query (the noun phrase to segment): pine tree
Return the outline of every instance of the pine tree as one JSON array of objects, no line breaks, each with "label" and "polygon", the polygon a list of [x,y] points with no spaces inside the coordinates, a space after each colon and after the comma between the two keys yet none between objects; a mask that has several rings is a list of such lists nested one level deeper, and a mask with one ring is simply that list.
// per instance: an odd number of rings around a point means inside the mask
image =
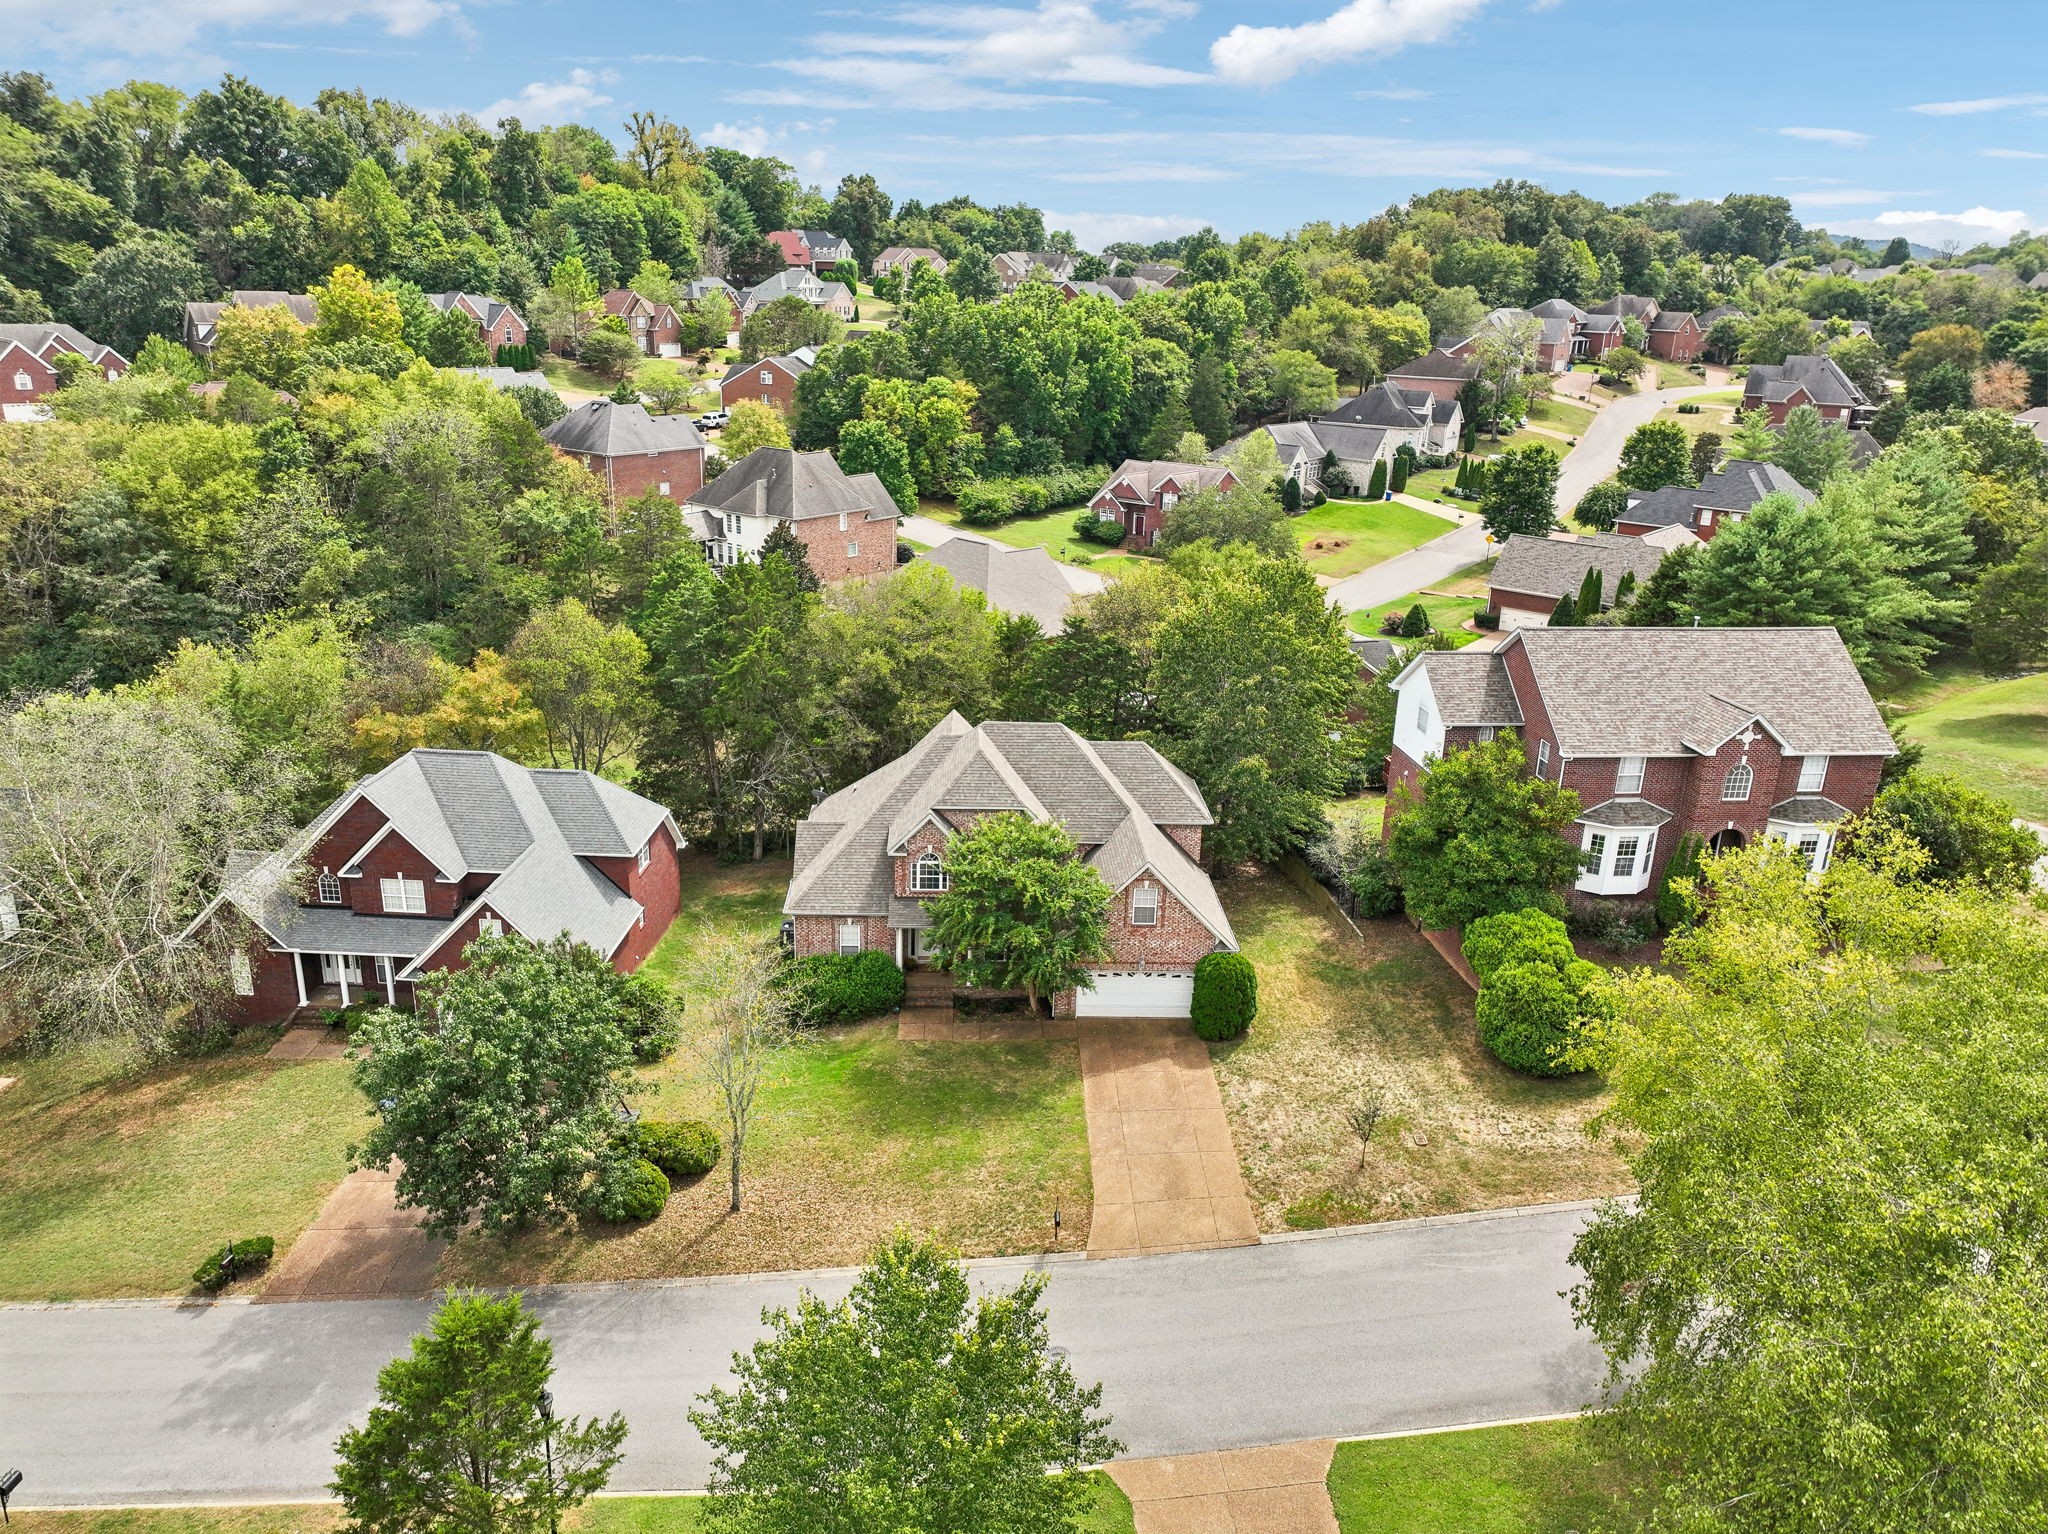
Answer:
[{"label": "pine tree", "polygon": [[1394,459],[1388,489],[1398,495],[1406,490],[1410,473],[1411,457],[1404,448]]},{"label": "pine tree", "polygon": [[1577,614],[1584,618],[1596,616],[1603,608],[1604,577],[1600,570],[1595,567],[1588,570],[1583,580],[1576,604]]},{"label": "pine tree", "polygon": [[1637,583],[1635,573],[1631,571],[1625,571],[1616,585],[1613,605],[1618,608],[1626,604],[1634,594]]},{"label": "pine tree", "polygon": [[1369,501],[1379,501],[1383,499],[1387,486],[1387,469],[1384,460],[1375,461],[1366,497]]},{"label": "pine tree", "polygon": [[1427,636],[1431,631],[1432,626],[1427,612],[1423,604],[1418,601],[1412,605],[1403,618],[1399,630],[1400,637],[1409,638],[1418,638]]},{"label": "pine tree", "polygon": [[1554,628],[1578,626],[1579,618],[1575,597],[1569,592],[1560,597],[1549,620],[1549,625]]},{"label": "pine tree", "polygon": [[789,522],[778,520],[764,541],[760,557],[765,559],[772,555],[780,555],[795,568],[799,588],[807,593],[821,590],[821,582],[810,565],[806,545],[792,530]]}]

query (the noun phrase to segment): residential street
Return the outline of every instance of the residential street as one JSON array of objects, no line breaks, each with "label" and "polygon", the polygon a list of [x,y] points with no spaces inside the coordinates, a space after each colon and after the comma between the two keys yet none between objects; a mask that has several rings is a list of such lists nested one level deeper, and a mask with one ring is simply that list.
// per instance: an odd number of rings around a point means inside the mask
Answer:
[{"label": "residential street", "polygon": [[[1574,1328],[1560,1292],[1574,1281],[1568,1253],[1586,1208],[1557,1206],[1370,1228],[1319,1239],[1116,1261],[1050,1261],[1051,1334],[1084,1379],[1101,1379],[1127,1456],[1142,1457],[1573,1411],[1598,1392],[1602,1357]],[[324,1496],[334,1439],[373,1400],[375,1373],[427,1320],[427,1301],[362,1301],[287,1305],[0,1307],[0,1356],[8,1361],[0,1418],[0,1459],[25,1473],[16,1505],[302,1499]],[[556,1401],[567,1414],[625,1411],[633,1431],[614,1490],[684,1490],[704,1485],[707,1454],[684,1417],[693,1395],[724,1378],[728,1357],[756,1337],[761,1307],[791,1303],[801,1283],[836,1296],[851,1280],[838,1273],[544,1290],[537,1301],[557,1349]],[[1031,1260],[1001,1258],[972,1265],[981,1283],[1010,1285]]]}]

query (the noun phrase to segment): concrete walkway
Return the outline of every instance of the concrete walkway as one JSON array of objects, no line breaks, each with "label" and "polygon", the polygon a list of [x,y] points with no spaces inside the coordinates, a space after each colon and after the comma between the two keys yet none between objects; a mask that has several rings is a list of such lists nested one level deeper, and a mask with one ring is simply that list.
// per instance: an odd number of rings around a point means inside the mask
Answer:
[{"label": "concrete walkway", "polygon": [[345,1030],[333,1027],[306,1025],[287,1026],[280,1037],[266,1053],[266,1057],[275,1060],[334,1060],[347,1058],[348,1040]]},{"label": "concrete walkway", "polygon": [[258,1296],[257,1303],[412,1298],[431,1292],[438,1263],[446,1243],[429,1238],[417,1228],[418,1213],[396,1205],[396,1172],[365,1169],[350,1174],[330,1195],[313,1222],[292,1245]]},{"label": "concrete walkway", "polygon": [[1149,1255],[1256,1243],[1257,1231],[1208,1050],[1182,1019],[1084,1019],[1078,1034],[1094,1193],[1088,1252],[1091,1258]]},{"label": "concrete walkway", "polygon": [[1271,1447],[1113,1463],[1104,1468],[1132,1502],[1136,1534],[1339,1534],[1328,1493],[1327,1479],[1334,1452],[1334,1440],[1326,1438]]}]

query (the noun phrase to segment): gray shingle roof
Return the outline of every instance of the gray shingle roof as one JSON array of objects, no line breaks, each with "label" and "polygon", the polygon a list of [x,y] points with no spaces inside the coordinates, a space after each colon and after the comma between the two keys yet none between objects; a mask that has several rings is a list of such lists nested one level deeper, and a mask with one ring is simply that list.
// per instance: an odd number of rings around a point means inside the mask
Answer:
[{"label": "gray shingle roof", "polygon": [[1786,494],[1803,504],[1811,504],[1816,497],[1779,466],[1738,459],[1730,461],[1704,479],[1699,487],[1673,486],[1642,494],[1632,494],[1620,520],[1631,525],[1694,527],[1699,508],[1711,508],[1718,513],[1747,513],[1769,494]]},{"label": "gray shingle roof", "polygon": [[1097,492],[1097,498],[1106,493],[1121,501],[1129,497],[1114,494],[1120,487],[1127,488],[1138,502],[1150,502],[1154,486],[1171,477],[1184,495],[1211,485],[1219,485],[1229,470],[1228,465],[1218,462],[1196,464],[1178,461],[1129,459],[1123,462]]},{"label": "gray shingle roof", "polygon": [[542,432],[545,439],[563,451],[609,458],[637,454],[704,449],[706,443],[693,424],[682,414],[651,416],[640,403],[622,404],[600,398],[574,408]]},{"label": "gray shingle roof", "polygon": [[1589,809],[1578,817],[1578,823],[1606,827],[1632,828],[1661,826],[1673,818],[1672,813],[1646,800],[1635,798],[1615,798]]},{"label": "gray shingle roof", "polygon": [[1679,754],[1713,750],[1751,718],[1760,718],[1792,754],[1893,755],[1896,748],[1839,636],[1833,628],[1609,628],[1518,629],[1492,656],[1499,658],[1519,645],[1529,662],[1562,753],[1568,757]]},{"label": "gray shingle roof", "polygon": [[1539,319],[1563,319],[1578,323],[1583,322],[1587,312],[1567,300],[1555,298],[1536,304],[1529,312]]},{"label": "gray shingle roof", "polygon": [[1789,798],[1772,806],[1769,818],[1798,824],[1831,824],[1848,819],[1850,812],[1843,806],[1823,796],[1809,795]]},{"label": "gray shingle roof", "polygon": [[1429,425],[1438,402],[1429,391],[1403,389],[1394,384],[1383,381],[1358,395],[1344,399],[1320,418],[1326,422],[1379,428],[1416,429]]},{"label": "gray shingle roof", "polygon": [[1441,350],[1433,350],[1422,357],[1388,370],[1387,378],[1415,378],[1469,380],[1478,377],[1479,363],[1471,357],[1453,357]]},{"label": "gray shingle roof", "polygon": [[1745,398],[1774,402],[1784,402],[1803,389],[1817,405],[1867,406],[1868,399],[1831,358],[1816,355],[1796,354],[1787,357],[1782,365],[1753,364],[1745,381]]},{"label": "gray shingle roof", "polygon": [[975,539],[950,537],[917,560],[945,569],[957,584],[982,591],[992,609],[1005,613],[1030,617],[1048,634],[1058,633],[1074,596],[1056,563],[1042,546],[1015,549]]},{"label": "gray shingle roof", "polygon": [[721,383],[729,383],[749,372],[757,370],[764,364],[774,364],[793,376],[799,377],[815,364],[817,353],[813,348],[805,347],[788,354],[781,354],[748,362],[734,362],[722,376]]},{"label": "gray shingle roof", "polygon": [[120,357],[110,346],[97,342],[69,324],[58,322],[0,324],[0,345],[13,341],[41,358],[54,341],[65,342],[65,347],[95,362],[100,362],[109,355]]},{"label": "gray shingle roof", "polygon": [[1603,605],[1612,606],[1616,586],[1625,571],[1634,574],[1638,583],[1647,581],[1664,559],[1667,550],[1638,538],[1605,533],[1583,538],[1547,538],[1518,534],[1509,536],[1488,581],[1490,588],[1558,599],[1568,593],[1577,594],[1589,570],[1597,568],[1603,573]]},{"label": "gray shingle roof", "polygon": [[1347,636],[1353,655],[1365,669],[1376,675],[1382,673],[1398,654],[1398,647],[1393,640],[1385,637],[1352,634]]},{"label": "gray shingle roof", "polygon": [[[1369,462],[1379,457],[1386,439],[1387,427],[1353,425],[1330,420],[1274,423],[1263,428],[1283,452],[1292,446],[1300,454],[1320,460],[1327,452],[1335,452],[1341,461]],[[1219,456],[1229,454],[1234,443],[1218,450]]]},{"label": "gray shingle roof", "polygon": [[796,521],[843,513],[863,515],[867,520],[893,520],[901,513],[885,487],[875,474],[846,475],[829,451],[803,452],[787,448],[764,447],[755,449],[700,490],[690,501],[691,506]]},{"label": "gray shingle roof", "polygon": [[1442,722],[1448,726],[1520,727],[1524,718],[1505,668],[1495,651],[1460,650],[1423,652],[1414,663],[1427,675]]},{"label": "gray shingle roof", "polygon": [[1623,294],[1609,299],[1593,307],[1589,312],[1596,315],[1609,315],[1631,317],[1648,322],[1659,310],[1655,300],[1647,297]]},{"label": "gray shingle roof", "polygon": [[456,367],[450,370],[464,376],[478,378],[501,390],[517,387],[532,387],[553,391],[553,387],[545,374],[537,370],[522,370],[501,366]]}]

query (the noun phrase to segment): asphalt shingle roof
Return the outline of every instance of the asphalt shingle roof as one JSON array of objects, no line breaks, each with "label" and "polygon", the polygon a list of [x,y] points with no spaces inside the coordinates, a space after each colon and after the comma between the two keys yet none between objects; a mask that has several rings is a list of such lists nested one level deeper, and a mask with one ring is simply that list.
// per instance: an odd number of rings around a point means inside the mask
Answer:
[{"label": "asphalt shingle roof", "polygon": [[956,584],[981,591],[994,611],[1030,617],[1048,634],[1059,633],[1074,595],[1053,559],[1041,545],[1018,549],[954,536],[919,557],[918,562],[933,564],[947,571]]},{"label": "asphalt shingle roof", "polygon": [[1617,585],[1625,572],[1633,573],[1638,583],[1646,582],[1661,563],[1667,551],[1640,538],[1605,533],[1583,538],[1539,537],[1514,533],[1508,538],[1487,583],[1494,589],[1555,598],[1579,591],[1589,570],[1598,568],[1603,574],[1603,604],[1612,606]]},{"label": "asphalt shingle roof", "polygon": [[1524,717],[1504,668],[1494,651],[1424,651],[1415,662],[1428,678],[1442,722],[1451,726],[1521,726]]},{"label": "asphalt shingle roof", "polygon": [[547,428],[541,435],[563,451],[606,457],[684,450],[703,450],[706,444],[694,425],[681,414],[651,416],[640,403],[622,404],[600,398],[578,406]]},{"label": "asphalt shingle roof", "polygon": [[847,476],[829,451],[803,452],[788,448],[760,447],[753,450],[704,487],[690,501],[691,506],[796,521],[848,513],[870,520],[893,520],[901,513],[882,482],[872,472]]}]

